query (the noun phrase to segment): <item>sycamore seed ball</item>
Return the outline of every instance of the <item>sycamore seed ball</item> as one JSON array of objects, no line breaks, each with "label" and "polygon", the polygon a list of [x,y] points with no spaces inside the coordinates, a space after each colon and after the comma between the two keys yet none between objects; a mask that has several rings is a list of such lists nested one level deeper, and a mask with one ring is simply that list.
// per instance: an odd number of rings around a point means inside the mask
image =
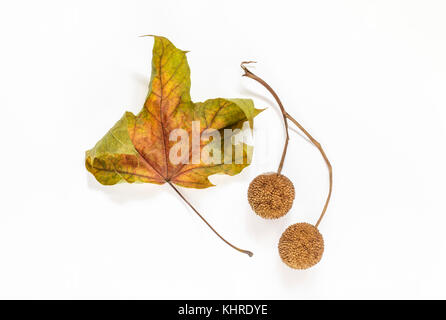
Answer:
[{"label": "sycamore seed ball", "polygon": [[298,223],[290,226],[285,230],[280,239],[278,247],[280,256],[283,262],[293,269],[306,269],[312,267],[320,261],[322,257],[324,249],[324,244],[323,237],[315,226],[307,223]]},{"label": "sycamore seed ball", "polygon": [[269,173],[267,174],[262,174],[258,176],[250,183],[248,191],[248,199],[249,203],[256,214],[267,219],[276,219],[283,216],[291,209],[295,195],[294,187],[291,181],[283,175],[275,173]]}]

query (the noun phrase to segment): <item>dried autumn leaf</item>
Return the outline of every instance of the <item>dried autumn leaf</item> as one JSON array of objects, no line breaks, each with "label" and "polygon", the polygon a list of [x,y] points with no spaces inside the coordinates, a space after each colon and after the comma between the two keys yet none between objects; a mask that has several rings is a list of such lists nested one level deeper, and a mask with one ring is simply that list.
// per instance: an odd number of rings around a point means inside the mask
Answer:
[{"label": "dried autumn leaf", "polygon": [[[90,150],[86,151],[86,167],[102,185],[111,185],[121,182],[137,182],[161,184],[171,182],[184,187],[197,188],[206,188],[212,186],[208,178],[210,175],[221,173],[232,175],[238,174],[249,164],[247,160],[250,150],[247,145],[243,145],[243,159],[235,159],[235,152],[230,163],[210,164],[203,160],[198,164],[193,164],[188,160],[174,165],[169,159],[170,150],[177,142],[169,140],[169,133],[176,129],[182,129],[192,137],[192,121],[199,121],[201,134],[207,129],[219,130],[240,128],[248,120],[252,129],[253,119],[261,110],[255,109],[251,99],[211,99],[201,103],[192,102],[190,96],[190,70],[187,62],[186,51],[178,50],[167,38],[154,36],[155,40],[153,49],[152,72],[148,94],[142,110],[136,116],[128,111],[103,138]],[[200,148],[203,149],[210,141],[201,143]]]},{"label": "dried autumn leaf", "polygon": [[[225,135],[225,129],[240,129],[247,120],[253,128],[253,118],[262,111],[255,108],[251,99],[210,99],[200,103],[192,102],[190,96],[190,71],[187,61],[186,52],[178,49],[167,38],[154,36],[155,40],[153,49],[152,72],[148,94],[143,108],[136,116],[128,111],[92,149],[86,152],[86,167],[102,185],[111,185],[122,182],[135,183],[133,182],[163,184],[167,182],[175,191],[216,234],[227,244],[237,250],[252,256],[250,251],[239,249],[223,238],[188,201],[173,184],[191,188],[206,188],[212,186],[208,176],[219,173],[234,175],[240,173],[248,164],[252,147],[242,143],[236,147],[243,152],[233,152],[232,143],[227,149],[227,142],[232,136]],[[170,152],[177,153],[177,142],[169,136],[177,129],[192,139],[187,140],[186,149],[194,149],[193,132],[198,123],[198,137],[218,132],[223,139],[199,139],[198,148],[198,161],[194,161],[194,152],[185,152],[178,161],[171,161]],[[206,148],[216,146],[222,151],[216,157],[221,161],[215,161],[214,154],[206,153]]]}]

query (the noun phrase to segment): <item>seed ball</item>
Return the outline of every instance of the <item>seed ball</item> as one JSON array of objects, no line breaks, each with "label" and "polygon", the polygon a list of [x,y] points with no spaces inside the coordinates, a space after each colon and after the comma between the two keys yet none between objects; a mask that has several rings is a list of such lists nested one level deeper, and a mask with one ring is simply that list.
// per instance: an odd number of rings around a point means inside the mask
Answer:
[{"label": "seed ball", "polygon": [[295,195],[295,190],[293,184],[286,176],[275,173],[268,173],[257,176],[250,184],[248,190],[248,202],[256,214],[266,219],[276,219],[282,217],[291,209]]},{"label": "seed ball", "polygon": [[279,248],[279,254],[283,262],[290,267],[296,269],[306,269],[312,267],[320,261],[322,257],[324,249],[324,244],[323,237],[315,226],[307,223],[298,223],[290,226],[284,231],[279,241],[278,250]]}]

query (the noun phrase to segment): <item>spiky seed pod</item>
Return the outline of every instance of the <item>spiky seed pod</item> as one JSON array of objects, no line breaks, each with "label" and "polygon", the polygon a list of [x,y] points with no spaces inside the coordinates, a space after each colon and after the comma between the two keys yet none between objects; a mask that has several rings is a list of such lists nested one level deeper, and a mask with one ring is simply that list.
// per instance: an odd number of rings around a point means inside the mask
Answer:
[{"label": "spiky seed pod", "polygon": [[250,183],[248,190],[248,201],[254,211],[260,216],[267,219],[276,219],[283,216],[291,209],[295,195],[295,190],[292,182],[284,175],[276,173],[266,173],[258,176]]},{"label": "spiky seed pod", "polygon": [[283,262],[293,269],[306,269],[312,267],[320,261],[322,257],[324,249],[324,244],[323,237],[315,226],[307,223],[298,223],[290,226],[284,231],[279,241],[278,250],[279,248],[279,254]]}]

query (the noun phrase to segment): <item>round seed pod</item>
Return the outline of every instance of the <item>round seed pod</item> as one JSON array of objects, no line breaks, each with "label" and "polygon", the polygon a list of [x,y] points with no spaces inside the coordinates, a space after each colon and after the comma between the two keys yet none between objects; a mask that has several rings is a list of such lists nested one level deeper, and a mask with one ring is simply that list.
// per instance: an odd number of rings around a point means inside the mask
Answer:
[{"label": "round seed pod", "polygon": [[292,182],[284,175],[276,173],[266,173],[258,176],[250,183],[248,190],[248,201],[251,207],[257,215],[267,219],[276,219],[283,216],[291,209],[295,195],[295,190]]},{"label": "round seed pod", "polygon": [[279,248],[279,254],[283,262],[290,267],[296,269],[306,269],[312,267],[320,261],[322,257],[324,249],[324,244],[323,237],[315,226],[307,223],[298,223],[290,226],[284,231],[279,241],[278,250]]}]

